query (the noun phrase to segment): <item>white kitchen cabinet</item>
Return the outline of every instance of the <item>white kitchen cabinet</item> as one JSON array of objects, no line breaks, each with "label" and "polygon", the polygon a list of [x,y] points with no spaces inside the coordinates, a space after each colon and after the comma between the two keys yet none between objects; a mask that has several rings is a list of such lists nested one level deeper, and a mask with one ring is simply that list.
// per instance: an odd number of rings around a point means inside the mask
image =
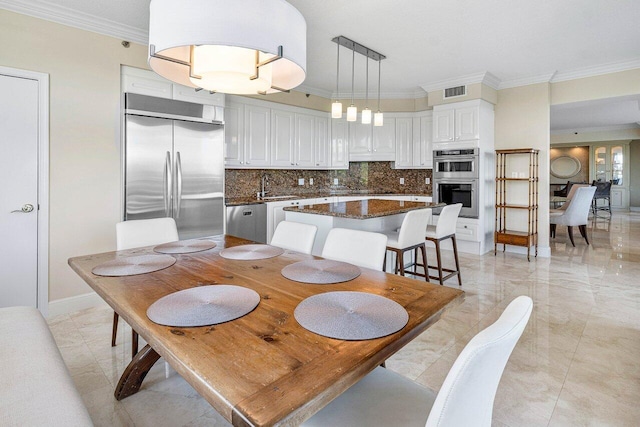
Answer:
[{"label": "white kitchen cabinet", "polygon": [[295,129],[294,152],[294,166],[301,168],[313,168],[315,165],[315,146],[317,145],[316,136],[316,117],[306,114],[301,114],[295,113]]},{"label": "white kitchen cabinet", "polygon": [[362,124],[360,120],[353,122],[349,122],[349,157],[350,161],[391,161],[395,160],[395,149],[396,137],[395,133],[396,125],[396,117],[385,117],[383,126],[376,127],[371,124]]},{"label": "white kitchen cabinet", "polygon": [[413,159],[414,155],[413,150],[414,143],[413,138],[413,120],[410,118],[396,118],[395,135],[395,159],[394,168],[407,168],[413,166]]},{"label": "white kitchen cabinet", "polygon": [[272,111],[268,108],[252,105],[245,105],[244,110],[244,164],[249,167],[261,167],[270,166],[270,145],[271,136],[270,129],[271,123],[270,116]]},{"label": "white kitchen cabinet", "polygon": [[225,166],[244,166],[244,105],[240,104],[230,103],[225,107]]},{"label": "white kitchen cabinet", "polygon": [[331,120],[331,169],[348,169],[349,165],[349,127],[347,122],[343,120]]},{"label": "white kitchen cabinet", "polygon": [[[316,116],[314,124],[315,128],[313,150],[314,148],[314,159],[316,167],[326,169],[330,168],[332,164],[331,159],[331,151],[332,141],[330,136],[329,119],[327,116]],[[346,153],[342,155],[346,158]]]},{"label": "white kitchen cabinet", "polygon": [[274,232],[278,224],[286,218],[283,209],[286,207],[304,206],[310,204],[307,199],[295,199],[297,200],[278,201],[266,203],[267,207],[267,244],[271,241]]},{"label": "white kitchen cabinet", "polygon": [[295,132],[296,118],[294,112],[271,109],[271,166],[289,167],[295,165],[295,144]]},{"label": "white kitchen cabinet", "polygon": [[413,161],[412,166],[415,168],[422,168],[433,169],[433,164],[432,130],[432,116],[430,111],[416,116],[413,120]]},{"label": "white kitchen cabinet", "polygon": [[[225,95],[221,93],[212,93],[206,90],[202,90],[196,91],[195,88],[174,84],[173,83],[172,91],[173,99],[178,100],[206,105],[212,105],[217,106],[216,113],[218,112],[218,108],[222,109],[225,104]],[[215,120],[222,121],[222,117],[220,117]]]},{"label": "white kitchen cabinet", "polygon": [[[434,107],[433,116],[433,142],[453,142],[473,140],[479,139],[480,127],[479,123],[480,117],[480,108],[478,103],[473,101],[463,102],[465,103],[448,104]],[[472,105],[467,105],[470,103],[475,103]]]}]

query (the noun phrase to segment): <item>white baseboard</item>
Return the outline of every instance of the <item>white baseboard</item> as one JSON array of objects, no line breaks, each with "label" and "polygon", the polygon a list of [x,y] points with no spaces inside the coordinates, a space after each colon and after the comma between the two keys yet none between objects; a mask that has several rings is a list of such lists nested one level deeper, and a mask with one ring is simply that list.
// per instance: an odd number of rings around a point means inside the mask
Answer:
[{"label": "white baseboard", "polygon": [[106,302],[94,292],[86,294],[50,301],[48,307],[48,316],[50,319],[59,315],[68,314],[77,311],[97,306],[106,305]]},{"label": "white baseboard", "polygon": [[640,207],[630,207],[629,210],[633,212],[640,212]]}]

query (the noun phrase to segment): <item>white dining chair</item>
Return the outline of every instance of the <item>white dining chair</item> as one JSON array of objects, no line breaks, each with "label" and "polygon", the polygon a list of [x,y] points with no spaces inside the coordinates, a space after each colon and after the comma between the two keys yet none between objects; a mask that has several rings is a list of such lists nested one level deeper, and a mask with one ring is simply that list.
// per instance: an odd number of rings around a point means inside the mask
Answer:
[{"label": "white dining chair", "polygon": [[[116,246],[117,250],[124,250],[134,248],[161,244],[179,240],[179,237],[175,220],[172,218],[153,218],[155,219],[133,220],[120,222],[116,224]],[[118,313],[114,312],[112,332],[112,347],[116,345],[116,341],[119,317]],[[138,334],[132,329],[132,358],[136,355],[138,348]]]},{"label": "white dining chair", "polygon": [[589,184],[584,184],[579,183],[571,185],[571,186],[566,198],[565,202],[559,208],[549,209],[550,215],[558,215],[563,213],[567,209],[577,190],[580,188],[589,186]]},{"label": "white dining chair", "polygon": [[[422,260],[422,265],[428,265],[427,260],[424,234],[431,217],[432,209],[419,209],[407,213],[404,218],[401,227],[396,231],[387,231],[383,233],[387,236],[387,245],[386,250],[395,253],[395,274],[405,275],[405,268],[404,253],[408,251],[414,250],[415,260],[418,261],[418,250],[421,250]],[[413,271],[408,272],[413,275],[423,277],[428,281],[428,271],[424,274]],[[413,265],[416,266],[415,261]]]},{"label": "white dining chair", "polygon": [[270,245],[307,254],[311,254],[313,247],[318,226],[288,221],[281,221],[275,229]]},{"label": "white dining chair", "polygon": [[378,270],[382,270],[386,251],[387,237],[385,234],[357,230],[338,228],[333,228],[328,233],[322,253],[323,258],[346,262],[362,267]]},{"label": "white dining chair", "polygon": [[[429,276],[429,278],[438,279],[440,284],[443,285],[445,281],[456,275],[460,286],[462,285],[457,246],[457,242],[455,234],[457,221],[462,207],[461,203],[444,206],[440,214],[437,225],[433,226],[429,225],[426,230],[425,239],[434,243],[436,251],[436,255],[437,265],[431,266],[424,266],[425,272],[428,276],[428,268],[434,269],[438,271],[438,276]],[[443,266],[441,251],[441,242],[451,238],[453,248],[453,252],[455,263],[455,269],[445,268]],[[443,272],[449,273],[444,277]]]},{"label": "white dining chair", "polygon": [[573,227],[578,226],[581,234],[584,238],[588,246],[589,244],[586,229],[588,221],[588,216],[592,205],[592,201],[596,190],[594,186],[578,188],[572,199],[568,203],[567,208],[560,213],[553,214],[549,216],[550,228],[550,236],[555,238],[557,225],[566,225],[568,229],[568,233],[571,243],[575,247],[573,235]]},{"label": "white dining chair", "polygon": [[528,296],[519,296],[510,303],[496,322],[479,333],[467,344],[454,363],[438,394],[388,369],[378,367],[301,425],[308,427],[333,426],[359,426],[448,427],[491,427],[493,405],[497,389],[506,364],[530,317],[534,305]]}]

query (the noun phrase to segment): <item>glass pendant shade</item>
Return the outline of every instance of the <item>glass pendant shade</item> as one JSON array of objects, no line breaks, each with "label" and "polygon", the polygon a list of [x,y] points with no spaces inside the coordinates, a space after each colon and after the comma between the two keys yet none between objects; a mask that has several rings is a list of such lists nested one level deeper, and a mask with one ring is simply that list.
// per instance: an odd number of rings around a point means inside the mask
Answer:
[{"label": "glass pendant shade", "polygon": [[362,124],[370,124],[371,122],[372,115],[372,111],[368,108],[366,108],[362,110]]},{"label": "glass pendant shade", "polygon": [[383,126],[383,113],[379,111],[374,114],[374,126]]},{"label": "glass pendant shade", "polygon": [[332,118],[342,118],[342,114],[343,112],[342,107],[342,103],[338,101],[335,101],[332,105]]},{"label": "glass pendant shade", "polygon": [[198,0],[181,1],[170,0],[151,0],[149,20],[149,65],[154,72],[178,84],[224,93],[241,94],[274,93],[295,88],[304,81],[306,74],[306,21],[300,12],[288,2],[281,0]]},{"label": "glass pendant shade", "polygon": [[352,103],[347,109],[347,121],[351,122],[355,122],[357,119],[357,107],[355,107]]}]

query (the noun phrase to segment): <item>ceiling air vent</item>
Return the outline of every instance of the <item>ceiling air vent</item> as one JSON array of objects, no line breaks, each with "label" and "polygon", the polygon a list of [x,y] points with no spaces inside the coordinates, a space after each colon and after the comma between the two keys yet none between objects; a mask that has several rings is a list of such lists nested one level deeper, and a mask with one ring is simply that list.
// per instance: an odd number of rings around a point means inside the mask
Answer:
[{"label": "ceiling air vent", "polygon": [[453,87],[444,89],[444,99],[455,97],[463,96],[466,95],[466,85],[462,85],[462,86]]}]

